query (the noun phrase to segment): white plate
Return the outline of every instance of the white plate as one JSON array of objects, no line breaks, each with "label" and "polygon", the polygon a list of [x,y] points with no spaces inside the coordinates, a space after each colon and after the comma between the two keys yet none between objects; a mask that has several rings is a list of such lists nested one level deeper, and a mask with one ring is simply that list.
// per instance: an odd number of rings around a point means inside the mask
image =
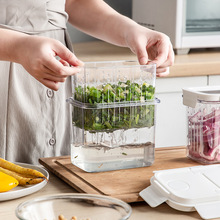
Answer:
[{"label": "white plate", "polygon": [[[24,186],[25,187],[19,186],[18,186],[7,192],[4,192],[0,193],[0,201],[4,201],[18,198],[31,194],[38,191],[44,187],[47,183],[47,180],[45,180],[40,183],[32,185]],[[47,178],[49,181],[49,173],[44,169],[38,166],[29,164],[21,163],[14,163],[16,164],[26,168],[29,168],[37,170],[44,174]]]}]

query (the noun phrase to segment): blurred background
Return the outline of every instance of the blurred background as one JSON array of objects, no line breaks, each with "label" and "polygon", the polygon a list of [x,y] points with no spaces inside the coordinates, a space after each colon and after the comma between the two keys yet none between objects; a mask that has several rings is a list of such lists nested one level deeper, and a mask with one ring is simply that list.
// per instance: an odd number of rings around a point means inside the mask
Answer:
[{"label": "blurred background", "polygon": [[[117,11],[122,14],[126,16],[131,18],[132,14],[132,0],[106,0],[104,1]],[[69,34],[70,34],[71,39],[73,43],[76,43],[90,41],[98,40],[81,32],[69,24],[67,26]]]}]

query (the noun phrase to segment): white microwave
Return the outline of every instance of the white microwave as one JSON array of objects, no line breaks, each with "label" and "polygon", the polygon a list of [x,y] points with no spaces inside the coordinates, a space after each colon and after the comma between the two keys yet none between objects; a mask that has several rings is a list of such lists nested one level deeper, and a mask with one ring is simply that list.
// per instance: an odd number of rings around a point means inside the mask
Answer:
[{"label": "white microwave", "polygon": [[173,45],[176,54],[187,54],[191,49],[196,48],[216,48],[220,47],[220,0],[133,0],[132,5],[132,19],[138,23],[151,29],[162,32],[169,36]]}]

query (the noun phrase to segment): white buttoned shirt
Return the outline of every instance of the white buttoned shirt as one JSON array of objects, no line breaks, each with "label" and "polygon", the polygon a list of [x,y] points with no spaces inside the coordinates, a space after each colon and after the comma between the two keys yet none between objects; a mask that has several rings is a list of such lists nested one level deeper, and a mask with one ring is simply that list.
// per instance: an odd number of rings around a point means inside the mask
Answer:
[{"label": "white buttoned shirt", "polygon": [[[0,157],[15,162],[21,162],[37,164],[40,157],[48,157],[66,155],[70,154],[71,128],[71,116],[70,107],[65,100],[71,96],[71,78],[68,78],[58,91],[54,91],[44,86],[29,74],[20,64],[11,62],[0,61]],[[60,41],[71,50],[71,42],[66,29],[67,15],[65,11],[65,0],[0,0],[0,28],[5,28],[29,34],[44,36],[56,39]]]}]

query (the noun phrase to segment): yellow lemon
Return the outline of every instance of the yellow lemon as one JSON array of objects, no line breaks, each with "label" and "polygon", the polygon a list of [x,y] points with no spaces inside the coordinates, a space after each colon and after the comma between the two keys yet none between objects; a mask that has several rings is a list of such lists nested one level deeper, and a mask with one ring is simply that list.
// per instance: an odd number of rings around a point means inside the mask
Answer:
[{"label": "yellow lemon", "polygon": [[8,191],[17,186],[19,182],[13,177],[6,174],[2,172],[0,172],[0,193],[3,192],[4,192]]}]

